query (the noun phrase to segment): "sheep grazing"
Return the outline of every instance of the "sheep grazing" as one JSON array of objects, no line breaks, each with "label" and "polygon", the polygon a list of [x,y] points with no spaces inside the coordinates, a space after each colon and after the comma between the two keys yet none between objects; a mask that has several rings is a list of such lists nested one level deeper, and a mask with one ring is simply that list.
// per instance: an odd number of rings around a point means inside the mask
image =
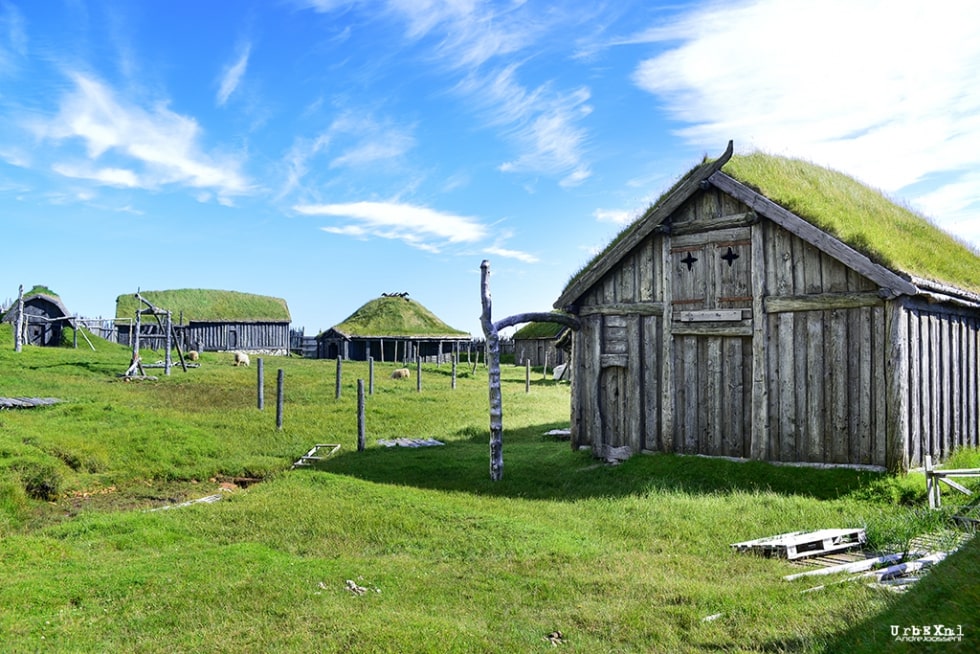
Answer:
[{"label": "sheep grazing", "polygon": [[246,367],[250,366],[250,360],[248,355],[239,351],[234,354],[234,364],[236,367],[242,365]]},{"label": "sheep grazing", "polygon": [[410,378],[410,372],[408,368],[401,368],[393,371],[391,375],[391,379],[406,379]]},{"label": "sheep grazing", "polygon": [[186,359],[190,361],[195,362],[199,360],[199,353],[195,350],[189,350],[186,355]]}]

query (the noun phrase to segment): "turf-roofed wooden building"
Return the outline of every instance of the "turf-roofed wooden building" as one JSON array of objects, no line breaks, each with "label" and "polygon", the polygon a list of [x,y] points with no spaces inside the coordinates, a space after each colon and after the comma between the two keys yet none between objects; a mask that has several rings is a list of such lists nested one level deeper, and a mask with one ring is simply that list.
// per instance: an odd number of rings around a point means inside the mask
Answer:
[{"label": "turf-roofed wooden building", "polygon": [[541,366],[546,365],[553,366],[565,363],[565,351],[559,347],[559,340],[567,332],[568,328],[558,323],[542,322],[533,322],[525,325],[515,331],[512,337],[515,361],[518,365],[522,365],[527,361],[533,366]]},{"label": "turf-roofed wooden building", "polygon": [[[74,327],[73,320],[58,295],[44,286],[36,286],[23,294],[23,331],[24,343],[39,346],[61,346],[65,326]],[[19,304],[15,301],[0,320],[16,325]]]},{"label": "turf-roofed wooden building", "polygon": [[926,454],[942,460],[959,446],[978,446],[980,366],[980,259],[974,251],[919,216],[846,176],[802,161],[759,154],[732,156],[731,144],[722,158],[696,166],[570,281],[554,306],[580,316],[582,326],[573,344],[572,446],[589,445],[602,457],[613,447],[793,462],[876,465],[898,470],[922,465]]},{"label": "turf-roofed wooden building", "polygon": [[[288,355],[290,315],[286,301],[280,298],[223,290],[195,289],[180,289],[159,291],[141,291],[140,295],[160,310],[170,311],[176,334],[184,349],[201,351],[238,351],[279,355]],[[119,342],[128,344],[136,311],[148,308],[133,294],[119,295],[116,302],[116,319]],[[163,347],[163,341],[155,342],[153,336],[162,337],[160,327],[155,318],[144,316],[141,321],[141,340],[147,338],[149,347]]]},{"label": "turf-roofed wooden building", "polygon": [[471,335],[448,325],[420,303],[409,297],[407,293],[392,293],[368,301],[342,322],[317,336],[319,358],[335,359],[339,356],[344,359],[364,361],[370,357],[377,361],[413,361],[419,356],[425,361],[439,361],[469,344]]}]

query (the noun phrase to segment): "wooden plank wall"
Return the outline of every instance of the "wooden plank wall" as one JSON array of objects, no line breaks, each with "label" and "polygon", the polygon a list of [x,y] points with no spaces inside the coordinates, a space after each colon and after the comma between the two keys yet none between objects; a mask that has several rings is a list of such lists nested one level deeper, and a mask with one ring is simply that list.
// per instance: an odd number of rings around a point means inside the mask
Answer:
[{"label": "wooden plank wall", "polygon": [[875,284],[776,225],[767,221],[764,232],[767,346],[769,436],[765,457],[772,460],[886,465],[886,435],[885,302],[877,297]]},{"label": "wooden plank wall", "polygon": [[919,303],[910,306],[907,311],[909,342],[908,380],[909,434],[907,456],[911,467],[924,466],[924,457],[929,454],[935,460],[941,460],[949,456],[956,447],[979,446],[980,396],[980,317],[961,311],[943,310],[935,305]]},{"label": "wooden plank wall", "polygon": [[[599,454],[603,445],[628,445],[636,452],[646,449],[663,449],[660,432],[662,312],[662,258],[659,238],[650,237],[582,298],[580,316],[583,325],[573,339],[572,363],[575,368],[572,378],[572,447],[591,445]],[[602,428],[603,418],[608,424],[604,435]]]}]

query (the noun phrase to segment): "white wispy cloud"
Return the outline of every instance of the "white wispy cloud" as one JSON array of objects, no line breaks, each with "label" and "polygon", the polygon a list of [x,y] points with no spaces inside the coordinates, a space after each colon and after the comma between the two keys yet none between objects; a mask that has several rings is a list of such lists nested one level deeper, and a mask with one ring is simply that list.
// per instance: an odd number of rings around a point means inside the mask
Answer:
[{"label": "white wispy cloud", "polygon": [[[558,7],[544,13],[522,2],[489,3],[466,0],[387,0],[382,11],[404,22],[406,39],[418,46],[420,59],[458,78],[453,87],[477,111],[488,126],[501,130],[502,135],[519,152],[515,158],[498,166],[502,172],[542,174],[559,177],[562,186],[576,186],[592,175],[586,157],[587,133],[581,122],[591,111],[588,101],[591,92],[585,87],[558,89],[552,79],[529,84],[519,80],[524,58],[536,55],[543,40],[564,38],[563,31],[571,23],[580,23],[589,20],[581,8],[564,12]],[[328,0],[305,0],[300,4],[321,12],[337,11],[360,3]]]},{"label": "white wispy cloud", "polygon": [[660,98],[677,121],[686,125],[678,131],[693,145],[715,152],[731,137],[738,146],[803,157],[844,171],[882,190],[893,192],[924,181],[933,189],[937,183],[951,183],[952,189],[922,192],[922,202],[939,221],[956,219],[965,207],[976,213],[980,189],[967,193],[972,172],[980,168],[980,44],[975,31],[980,22],[980,3],[958,0],[938,6],[915,2],[876,3],[829,0],[820,3],[756,0],[732,5],[717,3],[689,13],[675,22],[638,35],[633,41],[667,43],[670,49],[636,66],[634,83]]},{"label": "white wispy cloud", "polygon": [[205,153],[200,147],[201,131],[196,121],[171,111],[164,103],[145,108],[122,99],[112,88],[89,76],[77,73],[70,75],[75,88],[61,98],[58,114],[51,119],[33,124],[36,134],[42,138],[58,142],[82,141],[89,161],[85,165],[61,162],[52,164],[52,169],[64,175],[120,186],[135,186],[152,189],[167,185],[178,185],[214,191],[223,199],[250,191],[250,184],[239,171],[240,162],[229,157],[218,157]]},{"label": "white wispy cloud", "polygon": [[94,168],[86,163],[80,164],[57,163],[52,166],[53,171],[66,177],[95,181],[106,185],[127,188],[135,188],[141,186],[140,180],[136,173],[131,170],[110,167]]},{"label": "white wispy cloud", "polygon": [[488,254],[518,260],[527,263],[538,263],[539,257],[523,251],[495,246],[486,247],[484,251]]},{"label": "white wispy cloud", "polygon": [[593,213],[593,217],[599,222],[606,222],[618,225],[625,225],[632,221],[634,214],[624,210],[596,209]]},{"label": "white wispy cloud", "polygon": [[487,235],[487,227],[476,218],[443,212],[415,205],[391,202],[361,202],[335,204],[300,204],[293,207],[295,213],[311,216],[326,216],[346,219],[353,221],[344,225],[326,227],[324,231],[356,237],[375,237],[400,240],[411,246],[436,252],[447,245],[478,242]]},{"label": "white wispy cloud", "polygon": [[16,62],[26,55],[28,42],[23,17],[14,5],[10,3],[2,3],[0,7],[0,74],[16,67]]},{"label": "white wispy cloud", "polygon": [[238,87],[246,71],[250,55],[251,45],[246,45],[241,53],[233,64],[227,67],[222,76],[220,81],[219,88],[216,100],[219,106],[224,106],[230,97]]},{"label": "white wispy cloud", "polygon": [[282,198],[302,186],[306,177],[315,168],[314,163],[318,158],[326,159],[326,169],[363,168],[371,166],[393,167],[416,145],[412,126],[400,126],[387,119],[377,119],[367,112],[344,111],[333,119],[329,126],[314,137],[300,137],[295,139],[283,161],[286,179],[277,197]]}]

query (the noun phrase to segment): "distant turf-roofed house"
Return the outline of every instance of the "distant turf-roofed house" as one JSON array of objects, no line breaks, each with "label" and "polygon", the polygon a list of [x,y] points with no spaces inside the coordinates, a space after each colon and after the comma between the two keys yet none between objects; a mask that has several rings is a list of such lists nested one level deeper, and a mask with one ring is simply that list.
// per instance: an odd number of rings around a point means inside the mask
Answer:
[{"label": "distant turf-roofed house", "polygon": [[558,347],[558,342],[568,328],[557,323],[543,322],[533,322],[525,325],[516,331],[512,337],[515,361],[519,366],[528,360],[532,366],[541,366],[545,365],[554,366],[565,362],[565,352]]},{"label": "distant turf-roofed house", "polygon": [[[74,327],[71,317],[58,295],[44,286],[36,286],[23,294],[24,310],[24,343],[41,346],[57,346],[61,344],[65,325]],[[2,321],[16,325],[18,304],[16,300],[3,316]]]},{"label": "distant turf-roofed house", "polygon": [[731,144],[722,158],[696,166],[570,281],[554,306],[580,316],[582,328],[573,335],[572,441],[604,456],[612,447],[741,457],[774,461],[877,465],[899,470],[922,465],[926,455],[942,459],[958,446],[978,446],[980,367],[980,260],[976,253],[923,218],[844,175],[805,162],[760,154],[732,157]]},{"label": "distant turf-roofed house", "polygon": [[[203,351],[238,351],[279,355],[288,354],[290,341],[289,329],[290,315],[285,299],[233,291],[198,289],[180,289],[160,291],[139,291],[141,295],[160,310],[170,311],[179,341],[185,349]],[[146,309],[146,305],[141,305],[134,294],[119,295],[116,302],[116,319],[120,342],[130,344],[131,324],[138,309]],[[142,316],[141,321],[141,339],[160,335],[159,325],[152,316]],[[148,347],[162,347],[162,340],[149,342]]]},{"label": "distant turf-roofed house", "polygon": [[407,293],[392,293],[368,301],[342,322],[317,336],[319,358],[335,359],[339,356],[344,359],[364,361],[371,357],[377,361],[414,361],[418,356],[427,361],[440,360],[470,342],[470,335],[446,324],[420,303],[409,297]]}]

